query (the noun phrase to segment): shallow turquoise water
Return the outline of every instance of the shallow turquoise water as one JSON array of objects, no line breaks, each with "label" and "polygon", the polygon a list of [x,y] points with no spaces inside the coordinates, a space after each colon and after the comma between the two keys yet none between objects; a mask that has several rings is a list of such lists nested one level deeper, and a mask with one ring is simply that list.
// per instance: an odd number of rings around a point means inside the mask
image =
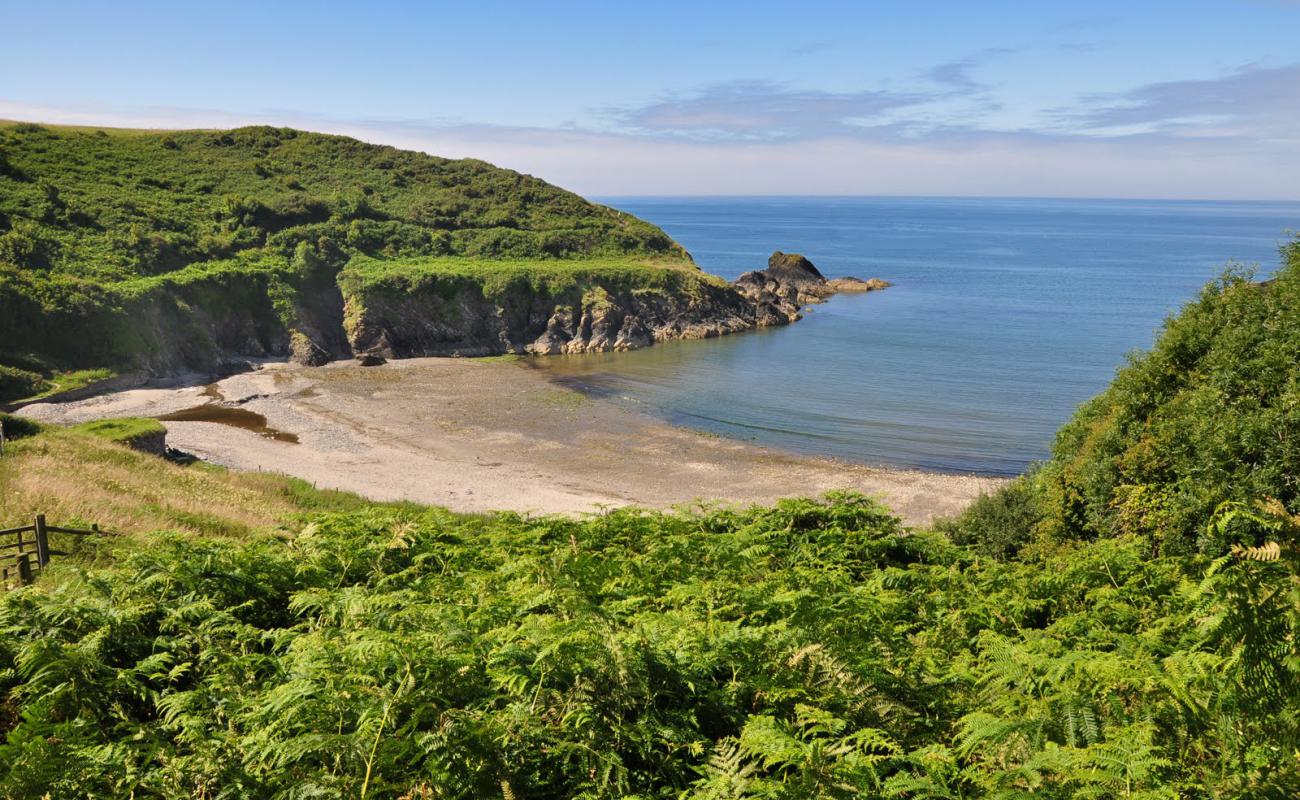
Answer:
[{"label": "shallow turquoise water", "polygon": [[883,277],[896,285],[883,292],[834,298],[791,327],[700,342],[672,343],[629,353],[555,357],[537,362],[556,378],[686,425],[777,447],[871,464],[1008,475],[1047,455],[1054,432],[1079,404],[1105,387],[1128,351],[1149,346],[1164,317],[1190,298],[1230,260],[1259,264],[1263,273],[1274,269],[1288,229],[1300,228],[1300,204],[1032,199],[770,198],[712,199],[606,198],[606,202],[659,224],[690,251],[702,268],[729,278],[762,266],[773,249],[805,253],[827,276]]}]

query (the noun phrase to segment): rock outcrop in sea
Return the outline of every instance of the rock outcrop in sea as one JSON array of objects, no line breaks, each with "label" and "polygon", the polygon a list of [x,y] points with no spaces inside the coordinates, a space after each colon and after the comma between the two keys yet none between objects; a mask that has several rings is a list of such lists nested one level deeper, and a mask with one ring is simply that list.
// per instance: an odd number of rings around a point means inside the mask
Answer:
[{"label": "rock outcrop in sea", "polygon": [[866,280],[854,277],[841,277],[829,280],[804,256],[776,251],[769,259],[767,269],[745,272],[734,283],[735,288],[755,305],[755,326],[783,325],[796,321],[801,317],[801,309],[807,305],[821,303],[838,292],[865,292],[887,288],[891,283],[878,278]]}]

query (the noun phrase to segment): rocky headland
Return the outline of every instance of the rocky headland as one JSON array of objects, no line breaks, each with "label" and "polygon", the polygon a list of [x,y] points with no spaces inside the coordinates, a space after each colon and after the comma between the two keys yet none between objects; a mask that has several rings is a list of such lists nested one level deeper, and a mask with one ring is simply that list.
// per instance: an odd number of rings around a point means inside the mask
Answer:
[{"label": "rocky headland", "polygon": [[730,285],[698,271],[673,273],[664,285],[619,285],[618,281],[585,280],[556,293],[523,281],[492,294],[477,282],[441,283],[413,289],[371,291],[364,287],[346,286],[345,331],[350,350],[359,358],[382,359],[428,356],[479,356],[510,353],[553,354],[632,350],[666,340],[708,338],[757,328],[791,324],[801,318],[805,306],[822,302],[839,292],[866,292],[890,286],[882,279],[827,278],[804,256],[776,251],[765,269],[746,272]]}]

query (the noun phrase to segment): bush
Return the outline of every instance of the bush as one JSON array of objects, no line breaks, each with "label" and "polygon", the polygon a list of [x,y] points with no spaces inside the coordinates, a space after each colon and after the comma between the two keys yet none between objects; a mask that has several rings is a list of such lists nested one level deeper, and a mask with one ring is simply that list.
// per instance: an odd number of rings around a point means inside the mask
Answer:
[{"label": "bush", "polygon": [[0,425],[3,429],[5,439],[9,440],[22,438],[35,435],[41,432],[42,426],[38,423],[25,417],[0,412]]},{"label": "bush", "polygon": [[0,402],[22,399],[48,390],[52,385],[40,374],[19,368],[0,365]]},{"label": "bush", "polygon": [[[0,596],[0,783],[7,797],[196,797],[265,798],[641,798],[659,800],[913,798],[1293,798],[1300,783],[1300,693],[1294,692],[1300,615],[1290,607],[1294,564],[1246,561],[1207,569],[1207,560],[1150,559],[1135,540],[1108,539],[1005,562],[977,561],[939,536],[907,531],[881,508],[859,495],[839,494],[762,508],[663,513],[622,509],[586,519],[500,515],[461,517],[437,510],[360,507],[341,513],[315,513],[281,533],[226,542],[203,536],[139,542],[123,560],[97,569],[56,566],[36,587]],[[220,528],[200,511],[175,510],[191,529]],[[1250,614],[1260,597],[1268,614]]]},{"label": "bush", "polygon": [[945,534],[956,544],[971,546],[980,552],[998,559],[1005,559],[1016,555],[1023,546],[1032,540],[1035,528],[1041,517],[1037,488],[1032,473],[1017,478],[993,494],[983,494],[958,517],[936,522],[936,529]]}]

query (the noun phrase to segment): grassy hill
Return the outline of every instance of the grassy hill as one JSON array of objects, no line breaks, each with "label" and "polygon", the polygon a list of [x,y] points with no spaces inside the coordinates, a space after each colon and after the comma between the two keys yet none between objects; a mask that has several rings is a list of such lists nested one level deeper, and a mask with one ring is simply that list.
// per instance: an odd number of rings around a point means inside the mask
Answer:
[{"label": "grassy hill", "polygon": [[13,123],[0,125],[0,302],[7,312],[1,316],[0,391],[10,397],[41,392],[54,372],[83,368],[210,369],[229,356],[288,353],[297,341],[300,356],[344,354],[349,350],[337,274],[358,256],[373,259],[458,257],[463,271],[473,276],[476,264],[506,259],[538,275],[569,259],[601,259],[635,267],[647,260],[699,274],[686,253],[657,227],[524,175],[472,160],[449,160],[340,137],[263,127],[223,131],[137,131],[70,129]]}]

